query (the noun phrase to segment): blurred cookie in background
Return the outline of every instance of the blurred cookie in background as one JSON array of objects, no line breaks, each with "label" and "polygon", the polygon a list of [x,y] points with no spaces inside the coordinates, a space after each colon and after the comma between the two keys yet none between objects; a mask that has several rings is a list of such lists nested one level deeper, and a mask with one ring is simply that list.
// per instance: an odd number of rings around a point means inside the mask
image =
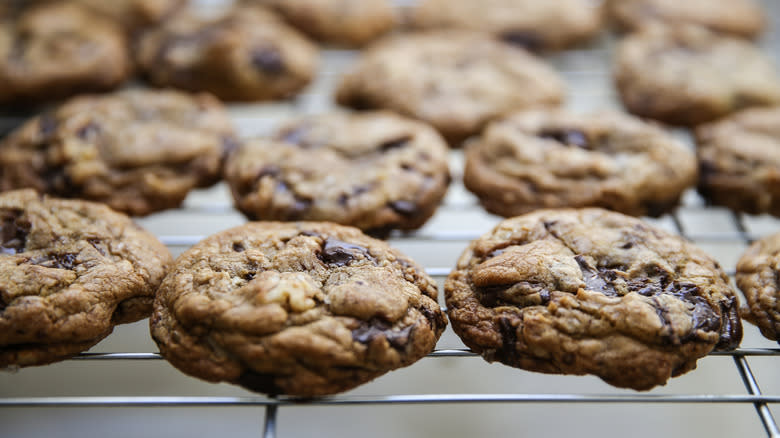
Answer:
[{"label": "blurred cookie in background", "polygon": [[755,0],[608,0],[607,9],[610,17],[622,31],[635,31],[646,27],[660,24],[669,26],[686,25],[695,25],[704,27],[714,32],[749,38],[756,38],[766,27],[765,12]]},{"label": "blurred cookie in background", "polygon": [[481,1],[465,0],[421,0],[411,13],[411,26],[418,29],[445,28],[458,28],[490,33],[510,43],[516,44],[533,51],[561,49],[590,40],[601,31],[603,15],[601,2],[592,0],[485,0]]},{"label": "blurred cookie in background", "polygon": [[617,89],[624,105],[629,112],[675,125],[695,125],[713,120],[745,108],[755,106],[766,106],[780,103],[780,78],[776,67],[767,55],[754,45],[741,39],[719,35],[695,26],[681,26],[669,28],[654,27],[642,32],[629,35],[618,44],[615,56],[614,75]]},{"label": "blurred cookie in background", "polygon": [[396,35],[379,42],[367,49],[352,68],[343,76],[336,92],[337,103],[357,109],[389,109],[431,124],[454,146],[471,135],[478,134],[487,122],[507,112],[531,107],[557,105],[564,100],[564,83],[555,70],[533,55],[521,48],[502,43],[482,34],[465,31],[446,30]]},{"label": "blurred cookie in background", "polygon": [[288,98],[301,91],[311,80],[317,68],[318,51],[316,46],[272,13],[260,7],[241,6],[232,8],[217,17],[203,17],[190,10],[183,11],[141,37],[138,44],[137,61],[144,76],[155,86],[180,88],[191,91],[207,91],[224,100],[235,101],[256,101]]},{"label": "blurred cookie in background", "polygon": [[262,5],[270,8],[299,30],[307,34],[313,39],[321,42],[354,46],[363,45],[379,37],[393,29],[398,23],[392,0],[243,0],[244,4]]},{"label": "blurred cookie in background", "polygon": [[10,3],[0,9],[0,105],[10,105],[31,107],[44,102],[65,98],[79,93],[111,90],[121,84],[130,74],[131,66],[124,33],[114,22],[84,7],[68,2],[54,2],[27,7],[18,7],[18,3]]},{"label": "blurred cookie in background", "polygon": [[155,90],[128,90],[106,95],[89,95],[73,98],[60,107],[33,118],[14,131],[0,143],[0,189],[4,191],[22,188],[33,188],[42,193],[63,197],[84,199],[103,202],[115,209],[133,215],[142,215],[179,206],[191,188],[210,186],[219,179],[222,161],[228,150],[236,145],[232,125],[221,103],[211,95],[191,95],[175,91]]}]

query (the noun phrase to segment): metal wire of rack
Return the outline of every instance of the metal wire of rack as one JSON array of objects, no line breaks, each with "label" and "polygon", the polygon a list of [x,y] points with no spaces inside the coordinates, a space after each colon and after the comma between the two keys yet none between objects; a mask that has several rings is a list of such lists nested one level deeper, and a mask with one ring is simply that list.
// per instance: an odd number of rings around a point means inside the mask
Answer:
[{"label": "metal wire of rack", "polygon": [[[780,430],[771,410],[772,405],[780,403],[780,392],[774,389],[768,393],[762,391],[758,376],[751,367],[751,359],[780,357],[780,348],[747,346],[731,352],[713,352],[711,356],[730,357],[744,391],[711,392],[706,390],[676,393],[525,392],[397,393],[386,395],[342,395],[306,400],[285,397],[200,395],[196,396],[20,396],[3,394],[2,382],[14,383],[13,376],[0,376],[0,408],[39,409],[77,407],[255,407],[264,409],[262,435],[266,438],[277,437],[280,411],[300,406],[475,405],[489,404],[666,405],[704,405],[719,404],[752,406],[767,437],[780,438]],[[780,230],[780,221],[764,218],[754,218],[707,207],[696,195],[689,193],[682,209],[657,221],[659,225],[697,243],[721,245],[731,252],[772,231]],[[337,77],[356,55],[353,51],[329,50],[325,54],[322,70],[311,89],[291,103],[229,107],[244,136],[261,134],[284,119],[295,114],[321,112],[331,108],[330,93]],[[553,55],[548,58],[574,85],[569,106],[576,110],[617,106],[609,81],[608,67],[610,39],[606,37],[596,46]],[[223,191],[191,201],[166,220],[178,225],[188,218],[206,218],[193,227],[173,230],[155,217],[139,220],[175,252],[189,247],[216,229],[225,228],[243,220],[231,206]],[[396,233],[390,236],[391,243],[402,246],[406,244],[451,243],[462,247],[497,222],[499,218],[478,216],[477,225],[466,221],[455,226],[440,226],[436,223],[413,233]],[[68,363],[103,362],[121,363],[162,362],[161,355],[151,352],[87,352],[72,358]],[[456,177],[448,197],[437,216],[451,217],[465,213],[481,212],[480,206],[465,191]],[[424,361],[446,359],[469,360],[478,356],[464,348],[438,347]],[[428,273],[440,281],[448,275],[451,265],[434,256],[433,261],[422,262]],[[3,112],[0,116],[0,133],[21,122],[21,116]],[[780,6],[775,2],[765,0],[772,22],[780,27]],[[764,37],[763,46],[775,49],[780,47],[780,33],[773,32]],[[714,226],[699,227],[690,217],[709,216],[712,212]],[[452,167],[456,174],[462,163],[462,156],[454,151]],[[732,265],[726,265],[730,275],[734,274]],[[770,55],[777,56],[777,51],[773,49]]]}]

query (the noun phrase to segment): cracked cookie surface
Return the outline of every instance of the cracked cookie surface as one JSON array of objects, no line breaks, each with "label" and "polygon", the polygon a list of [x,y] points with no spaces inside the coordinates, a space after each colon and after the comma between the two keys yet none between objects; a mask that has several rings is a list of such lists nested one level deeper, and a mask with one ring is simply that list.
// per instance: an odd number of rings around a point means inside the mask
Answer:
[{"label": "cracked cookie surface", "polygon": [[144,34],[138,44],[137,60],[145,76],[156,86],[169,86],[192,91],[207,91],[224,100],[239,101],[253,101],[285,98],[296,94],[310,82],[316,70],[318,54],[316,46],[273,14],[262,7],[236,6],[217,18],[205,18],[188,11],[176,15],[157,28]]},{"label": "cracked cookie surface", "polygon": [[325,223],[303,222],[294,223],[254,222],[219,233],[197,244],[180,256],[158,291],[151,320],[151,332],[163,356],[184,373],[213,382],[230,382],[258,392],[302,396],[318,396],[345,391],[394,369],[409,365],[430,352],[446,326],[446,319],[436,300],[436,284],[418,265],[383,242],[366,236],[354,228]]},{"label": "cracked cookie surface", "polygon": [[419,29],[442,28],[458,28],[490,33],[505,41],[534,51],[538,50],[559,49],[589,40],[601,30],[602,20],[601,4],[590,0],[565,0],[549,1],[527,0],[484,0],[480,1],[464,0],[423,0],[412,10],[411,21],[413,26]]},{"label": "cracked cookie surface", "polygon": [[236,144],[233,129],[226,113],[218,100],[207,94],[193,95],[173,91],[153,90],[129,90],[108,95],[76,97],[55,109],[29,120],[0,143],[0,189],[34,188],[40,192],[68,198],[79,198],[103,202],[117,210],[136,215],[142,215],[179,205],[192,188],[212,185],[220,176],[223,154]]},{"label": "cracked cookie surface", "polygon": [[395,26],[397,21],[392,0],[387,0],[244,0],[244,3],[266,6],[283,17],[289,23],[312,38],[318,41],[355,46],[363,45],[377,38],[391,30]]},{"label": "cracked cookie surface", "polygon": [[253,219],[272,220],[320,220],[355,226],[374,234],[385,234],[392,229],[414,229],[420,227],[432,216],[446,192],[449,181],[446,144],[436,131],[422,123],[385,112],[335,113],[303,118],[280,129],[268,140],[254,140],[246,142],[229,157],[224,175],[231,187],[237,208]]},{"label": "cracked cookie surface", "polygon": [[712,123],[700,126],[696,129],[697,150],[700,172],[698,191],[711,203],[725,206],[733,210],[755,214],[767,213],[780,217],[780,106],[769,108],[759,108],[749,109]]},{"label": "cracked cookie surface", "polygon": [[563,111],[531,111],[513,114],[489,124],[482,136],[465,146],[464,185],[479,197],[483,206],[492,213],[509,217],[542,208],[577,207],[601,207],[636,216],[647,215],[658,216],[674,208],[684,190],[696,183],[696,159],[686,146],[658,127],[629,116],[611,112],[578,115]]},{"label": "cracked cookie surface", "polygon": [[0,194],[0,367],[41,365],[65,359],[89,348],[108,335],[116,324],[132,322],[147,317],[151,313],[154,294],[172,260],[170,253],[154,236],[138,227],[127,217],[100,204],[82,201],[64,200],[40,196],[30,189]]},{"label": "cracked cookie surface", "polygon": [[432,125],[453,145],[478,132],[492,119],[506,113],[534,106],[555,106],[563,100],[564,84],[555,71],[541,60],[522,49],[499,42],[485,35],[463,31],[450,30],[407,34],[387,38],[367,49],[352,69],[343,78],[337,90],[337,100],[340,104],[360,109],[389,109],[424,121]]},{"label": "cracked cookie surface", "polygon": [[113,22],[81,6],[64,2],[53,2],[31,7],[16,9],[12,4],[0,9],[0,92],[0,103],[31,106],[37,103],[54,100],[85,92],[105,91],[115,88],[129,75],[131,67],[124,34]]},{"label": "cracked cookie surface", "polygon": [[776,341],[780,341],[780,285],[779,277],[780,257],[780,234],[775,234],[761,239],[751,245],[741,257],[737,265],[736,282],[746,299],[746,305],[740,309],[743,318],[757,326],[765,338]]},{"label": "cracked cookie surface", "polygon": [[452,328],[469,347],[489,361],[496,361],[527,370],[558,374],[592,374],[615,386],[648,390],[695,368],[697,359],[716,349],[734,349],[742,338],[737,299],[727,276],[713,259],[684,239],[654,228],[634,218],[600,209],[540,211],[504,221],[490,232],[470,244],[445,283],[445,296]]},{"label": "cracked cookie surface", "polygon": [[719,35],[694,26],[680,26],[666,29],[655,27],[628,36],[619,43],[616,50],[614,72],[616,85],[623,103],[628,111],[642,117],[648,117],[672,124],[689,126],[711,121],[742,109],[755,106],[767,106],[780,103],[780,77],[775,65],[759,48],[744,40]]},{"label": "cracked cookie surface", "polygon": [[677,26],[682,25],[696,25],[704,27],[716,32],[749,38],[756,37],[764,28],[766,24],[764,17],[766,13],[755,0],[607,0],[607,9],[610,16],[622,29],[633,31],[655,25]]}]

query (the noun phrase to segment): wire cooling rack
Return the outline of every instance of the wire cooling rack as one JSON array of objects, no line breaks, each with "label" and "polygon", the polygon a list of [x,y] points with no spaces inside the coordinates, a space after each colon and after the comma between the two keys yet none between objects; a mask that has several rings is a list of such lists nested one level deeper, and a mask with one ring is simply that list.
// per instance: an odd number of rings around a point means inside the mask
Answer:
[{"label": "wire cooling rack", "polygon": [[[730,436],[729,421],[718,417],[734,413],[734,430],[780,438],[780,430],[771,410],[780,402],[780,373],[774,372],[780,351],[775,344],[762,339],[755,328],[746,324],[746,338],[741,349],[731,352],[717,352],[700,361],[700,369],[673,380],[668,387],[645,393],[617,390],[591,377],[551,377],[485,363],[457,340],[449,327],[436,350],[420,362],[346,394],[304,401],[286,397],[268,398],[231,387],[207,385],[169,369],[154,348],[143,325],[119,329],[101,345],[64,363],[0,374],[0,438],[11,433],[40,436],[56,435],[77,436],[87,428],[118,436],[137,436],[124,412],[137,408],[162,408],[167,415],[174,408],[195,408],[185,422],[195,424],[187,434],[199,434],[197,419],[209,409],[231,407],[265,411],[260,430],[244,430],[246,436],[332,435],[351,436],[350,431],[329,429],[341,422],[357,423],[352,414],[355,408],[369,406],[379,410],[364,427],[379,435],[382,427],[400,427],[384,436],[473,436],[476,430],[506,437],[508,429],[494,426],[495,420],[512,423],[512,416],[522,416],[522,430],[530,436],[547,435],[568,418],[597,418],[592,422],[561,429],[583,436],[625,436],[611,412],[617,412],[638,424],[652,407],[676,407],[662,412],[662,421],[677,422],[673,429],[646,430],[623,425],[634,436]],[[428,225],[413,233],[392,233],[389,242],[420,262],[441,285],[466,243],[493,227],[500,219],[484,212],[460,182],[463,157],[459,151],[452,151],[451,164],[454,180],[443,205]],[[715,256],[732,276],[738,255],[755,239],[780,230],[780,219],[737,214],[708,206],[691,190],[677,212],[651,221],[696,243]],[[137,220],[153,232],[176,254],[210,234],[246,221],[232,207],[228,190],[222,185],[192,194],[182,208]],[[331,95],[340,74],[352,63],[358,53],[347,50],[324,50],[319,75],[307,91],[291,102],[229,106],[230,113],[244,136],[262,135],[292,116],[332,110]],[[609,77],[612,37],[606,35],[590,46],[545,56],[569,82],[568,108],[577,111],[619,107]],[[776,61],[780,46],[780,33],[772,30],[759,42]],[[0,111],[0,134],[23,121],[27,114]],[[764,3],[775,26],[780,26],[780,4],[769,0]],[[436,410],[437,405],[469,407],[465,418]],[[95,425],[95,408],[110,408],[107,426]],[[27,423],[43,421],[52,417],[50,428],[33,429]],[[419,408],[392,416],[393,407],[414,406]],[[109,367],[104,377],[91,367],[102,364]],[[67,420],[77,425],[72,433],[62,432]],[[690,145],[692,140],[684,130],[674,132]],[[169,428],[186,429],[186,425],[161,422]],[[498,416],[490,414],[498,407],[511,407]],[[312,429],[295,429],[306,421],[313,422]],[[419,422],[404,430],[395,423]],[[728,410],[711,411],[713,405],[728,405]],[[149,410],[137,422],[152,421]],[[552,416],[538,407],[553,405]],[[231,431],[230,424],[220,424],[217,429]],[[310,409],[324,410],[325,414],[315,416]],[[422,421],[435,424],[425,430]],[[125,423],[127,431],[114,426]],[[536,415],[544,420],[534,424]],[[706,432],[708,423],[716,424]],[[147,365],[161,366],[147,370]]]}]

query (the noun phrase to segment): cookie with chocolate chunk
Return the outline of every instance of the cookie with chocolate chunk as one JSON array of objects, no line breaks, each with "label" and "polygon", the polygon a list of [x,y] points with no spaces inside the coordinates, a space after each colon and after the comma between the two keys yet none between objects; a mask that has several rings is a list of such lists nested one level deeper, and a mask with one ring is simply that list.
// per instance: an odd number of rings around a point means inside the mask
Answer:
[{"label": "cookie with chocolate chunk", "polygon": [[266,6],[283,17],[287,22],[317,41],[355,46],[363,45],[377,38],[391,30],[396,24],[397,20],[392,1],[386,0],[243,0],[244,3]]},{"label": "cookie with chocolate chunk", "polygon": [[492,119],[512,111],[537,106],[555,106],[563,100],[564,84],[556,72],[539,59],[520,48],[501,43],[485,35],[463,31],[437,31],[399,35],[382,41],[366,50],[353,68],[342,79],[337,91],[337,99],[340,104],[359,109],[388,109],[425,121],[434,127],[453,145],[478,132]]},{"label": "cookie with chocolate chunk", "polygon": [[729,284],[729,278],[715,261],[686,240],[624,215],[599,209],[541,210],[506,220],[468,246],[445,283],[447,311],[455,331],[468,346],[488,360],[532,371],[556,374],[592,374],[615,386],[647,391],[695,368],[697,360],[712,351],[737,348],[742,336],[736,293]]},{"label": "cookie with chocolate chunk", "polygon": [[756,37],[764,28],[766,24],[765,16],[766,11],[754,0],[608,0],[607,7],[610,16],[622,30],[634,31],[656,25],[676,26],[683,25],[695,25],[704,27],[715,32],[750,38]]},{"label": "cookie with chocolate chunk", "polygon": [[327,223],[299,222],[295,223],[253,222],[208,237],[180,256],[158,291],[151,320],[151,333],[165,359],[184,373],[212,382],[229,382],[257,392],[311,397],[346,391],[394,369],[409,365],[431,352],[446,325],[446,319],[437,302],[436,284],[417,264],[383,242],[366,236],[356,229]]},{"label": "cookie with chocolate chunk", "polygon": [[614,74],[617,88],[624,105],[629,111],[637,115],[679,125],[695,125],[710,121],[748,107],[767,106],[780,103],[780,77],[774,64],[759,48],[741,39],[717,35],[702,28],[691,26],[680,26],[668,28],[654,27],[642,32],[628,36],[619,43],[615,59]]},{"label": "cookie with chocolate chunk", "polygon": [[189,10],[177,15],[155,29],[143,34],[138,45],[137,60],[144,74],[153,85],[168,86],[193,91],[208,91],[225,100],[246,101],[277,99],[289,97],[301,91],[311,80],[317,67],[318,48],[270,12],[260,7],[234,7],[219,17],[205,18]]},{"label": "cookie with chocolate chunk", "polygon": [[0,104],[31,106],[35,104],[67,97],[79,93],[111,90],[116,87],[128,77],[131,67],[124,34],[113,22],[81,6],[65,2],[52,2],[32,7],[14,7],[13,3],[0,8],[0,85]]},{"label": "cookie with chocolate chunk", "polygon": [[100,204],[82,201],[56,199],[36,194],[32,189],[0,193],[0,368],[41,365],[65,359],[88,349],[110,334],[116,324],[132,322],[149,316],[155,292],[172,261],[169,251],[154,236],[138,227],[127,217]]},{"label": "cookie with chocolate chunk", "polygon": [[40,192],[63,197],[79,198],[103,202],[115,209],[135,215],[142,215],[179,205],[192,188],[209,186],[219,179],[224,154],[236,144],[232,126],[222,105],[213,97],[207,94],[193,95],[172,91],[135,89],[105,95],[76,97],[57,108],[32,119],[13,132],[0,143],[0,191],[32,187]]},{"label": "cookie with chocolate chunk", "polygon": [[747,302],[741,309],[741,314],[744,319],[756,325],[764,336],[771,340],[780,341],[780,291],[778,283],[778,267],[780,267],[780,233],[762,238],[750,246],[738,261],[736,275],[737,284],[744,294]]},{"label": "cookie with chocolate chunk", "polygon": [[780,106],[769,108],[757,108],[746,110],[712,123],[700,126],[696,131],[697,149],[700,171],[700,177],[698,187],[699,193],[712,204],[725,206],[733,210],[753,214],[767,213],[780,217]]},{"label": "cookie with chocolate chunk", "polygon": [[446,143],[433,129],[421,123],[387,112],[363,113],[335,113],[303,118],[282,128],[268,140],[247,141],[229,157],[225,170],[225,177],[231,187],[237,208],[251,219],[274,220],[320,220],[355,226],[375,234],[385,234],[392,229],[418,229],[432,216],[445,194],[449,181]]},{"label": "cookie with chocolate chunk", "polygon": [[530,50],[541,50],[560,49],[592,39],[602,28],[602,7],[600,2],[591,0],[562,0],[550,1],[528,0],[423,0],[412,10],[411,21],[413,26],[419,29],[446,28],[458,28],[490,33],[510,43],[519,45]]},{"label": "cookie with chocolate chunk", "polygon": [[533,110],[513,114],[490,124],[481,137],[466,145],[464,185],[479,197],[481,203],[490,212],[508,217],[523,214],[539,208],[576,207],[601,207],[636,216],[646,215],[658,216],[675,208],[683,192],[696,183],[696,160],[691,150],[659,127],[620,113],[604,112],[587,115],[577,115],[562,110],[552,111]]}]

